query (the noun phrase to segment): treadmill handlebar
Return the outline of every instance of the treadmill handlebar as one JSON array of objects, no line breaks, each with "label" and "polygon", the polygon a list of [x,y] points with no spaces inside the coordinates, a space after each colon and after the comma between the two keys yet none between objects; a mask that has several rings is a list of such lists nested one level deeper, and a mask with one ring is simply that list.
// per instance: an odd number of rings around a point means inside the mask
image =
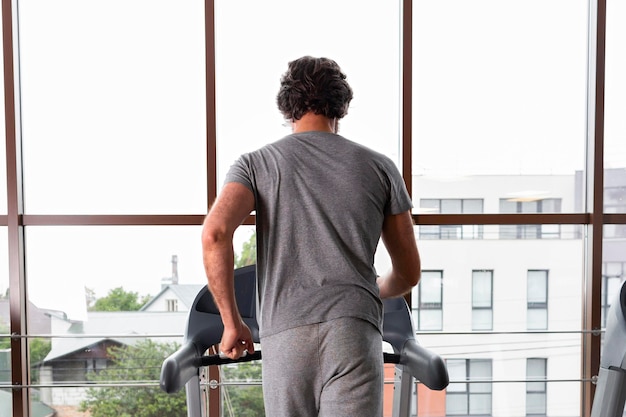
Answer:
[{"label": "treadmill handlebar", "polygon": [[198,370],[197,359],[203,354],[199,352],[195,343],[191,342],[184,345],[175,352],[165,359],[161,367],[160,386],[163,391],[170,394],[178,391],[194,376],[198,375]]},{"label": "treadmill handlebar", "polygon": [[[202,356],[196,343],[190,342],[180,348],[163,362],[160,379],[160,388],[167,393],[174,393],[180,390],[193,376],[197,376],[199,367],[247,362],[263,359],[260,349],[235,360],[218,355],[220,354]],[[437,355],[422,347],[414,340],[408,340],[400,354],[394,353],[383,353],[384,362],[402,365],[413,376],[429,388],[435,390],[443,390],[448,384],[448,374],[443,360]]]},{"label": "treadmill handlebar", "polygon": [[406,367],[410,374],[430,389],[439,391],[445,389],[449,383],[449,377],[445,363],[441,357],[418,344],[415,339],[408,339],[405,344],[400,355],[400,364]]}]

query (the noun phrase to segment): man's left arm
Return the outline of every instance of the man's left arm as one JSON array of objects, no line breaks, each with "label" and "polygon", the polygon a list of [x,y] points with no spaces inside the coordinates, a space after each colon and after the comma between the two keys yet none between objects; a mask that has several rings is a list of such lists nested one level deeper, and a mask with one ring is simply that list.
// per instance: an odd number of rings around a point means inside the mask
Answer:
[{"label": "man's left arm", "polygon": [[203,261],[209,287],[220,313],[224,326],[220,349],[223,354],[232,359],[236,359],[242,356],[244,349],[253,354],[254,348],[250,331],[241,318],[236,302],[234,287],[234,261],[233,238],[234,232],[254,208],[255,201],[253,193],[244,185],[236,182],[226,184],[204,220],[202,234]]}]

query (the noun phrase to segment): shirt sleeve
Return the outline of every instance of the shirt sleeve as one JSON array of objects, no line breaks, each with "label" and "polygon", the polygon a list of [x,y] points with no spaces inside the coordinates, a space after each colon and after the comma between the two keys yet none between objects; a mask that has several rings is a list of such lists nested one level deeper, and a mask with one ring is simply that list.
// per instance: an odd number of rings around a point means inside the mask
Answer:
[{"label": "shirt sleeve", "polygon": [[390,198],[385,211],[385,215],[396,215],[407,211],[413,208],[412,200],[407,190],[402,176],[393,162],[390,162],[391,166],[387,165],[387,173],[390,183]]},{"label": "shirt sleeve", "polygon": [[229,169],[226,175],[224,183],[228,183],[235,182],[242,184],[248,188],[251,192],[255,193],[253,181],[252,171],[250,165],[250,160],[248,154],[244,154],[237,159]]}]

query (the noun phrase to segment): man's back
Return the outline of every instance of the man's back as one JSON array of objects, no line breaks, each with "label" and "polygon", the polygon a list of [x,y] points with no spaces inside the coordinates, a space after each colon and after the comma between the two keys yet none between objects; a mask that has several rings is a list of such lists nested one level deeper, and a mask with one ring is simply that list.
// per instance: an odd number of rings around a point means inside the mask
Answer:
[{"label": "man's back", "polygon": [[390,159],[333,133],[312,131],[290,135],[283,139],[244,156],[235,164],[227,176],[227,180],[243,183],[254,193],[258,235],[257,262],[261,303],[261,335],[269,335],[289,328],[348,316],[362,318],[379,327],[381,318],[381,304],[379,299],[373,260],[385,216],[408,210],[411,203],[404,189],[404,184]]}]

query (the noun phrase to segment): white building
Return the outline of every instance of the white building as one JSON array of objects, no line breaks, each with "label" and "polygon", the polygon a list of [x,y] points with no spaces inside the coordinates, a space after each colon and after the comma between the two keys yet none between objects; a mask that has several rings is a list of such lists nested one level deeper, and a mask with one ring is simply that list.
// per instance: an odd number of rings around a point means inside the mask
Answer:
[{"label": "white building", "polygon": [[[418,244],[422,261],[423,278],[412,294],[413,317],[420,343],[440,354],[447,362],[451,383],[444,395],[419,393],[417,408],[419,416],[468,415],[514,416],[537,415],[566,417],[580,415],[581,344],[584,235],[582,225],[422,225],[417,228]],[[582,182],[579,175],[525,176],[478,176],[437,180],[413,177],[414,205],[417,213],[464,214],[495,213],[573,213],[581,211]],[[625,279],[626,252],[624,232],[616,229],[605,245],[618,244],[622,250],[608,250],[605,267],[613,271],[610,293]],[[624,195],[624,169],[607,173],[607,185],[613,182]]]}]

